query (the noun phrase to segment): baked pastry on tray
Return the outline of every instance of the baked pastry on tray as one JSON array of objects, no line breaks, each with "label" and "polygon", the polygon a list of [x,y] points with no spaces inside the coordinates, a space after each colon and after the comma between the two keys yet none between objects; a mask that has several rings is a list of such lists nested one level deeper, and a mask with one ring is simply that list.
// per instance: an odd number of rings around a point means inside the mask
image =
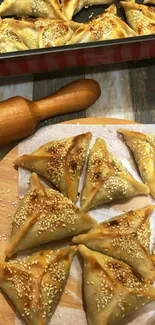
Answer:
[{"label": "baked pastry on tray", "polygon": [[136,195],[145,194],[145,195],[149,194],[149,188],[135,179],[133,177],[117,158],[114,157],[108,150],[104,139],[98,138],[90,152],[88,159],[88,164],[85,179],[84,185],[81,198],[81,206],[83,211],[87,211],[96,206],[116,200],[125,199],[125,200],[130,199]]},{"label": "baked pastry on tray", "polygon": [[15,30],[6,23],[4,22],[0,19],[0,53],[3,53],[17,51],[28,50],[28,48],[23,41],[21,37],[17,34]]},{"label": "baked pastry on tray", "polygon": [[60,4],[58,0],[8,0],[3,0],[3,1],[0,5],[0,16],[4,17],[5,16],[17,16],[21,17],[23,16],[42,17],[46,17],[62,19],[66,20],[66,18],[63,13]]},{"label": "baked pastry on tray", "polygon": [[139,171],[142,178],[145,184],[149,187],[151,195],[152,195],[155,200],[155,135],[144,134],[139,132],[132,131],[124,129],[119,129],[118,132],[122,134],[125,141],[125,142],[130,149],[133,154],[134,157]]},{"label": "baked pastry on tray", "polygon": [[6,256],[9,257],[19,251],[34,247],[53,241],[63,239],[88,230],[96,224],[95,220],[80,210],[69,200],[60,193],[52,189],[45,188],[41,183],[37,175],[33,173],[30,179],[30,189],[23,199],[13,218],[13,224],[11,237],[6,252]]},{"label": "baked pastry on tray", "polygon": [[80,27],[76,31],[73,35],[71,39],[67,42],[68,45],[71,44],[83,43],[88,42],[94,42],[98,41],[115,39],[128,37],[132,36],[136,36],[136,34],[122,19],[117,16],[117,10],[115,5],[111,5],[104,13],[100,15],[96,18]]},{"label": "baked pastry on tray", "polygon": [[73,238],[73,243],[86,245],[89,248],[121,260],[128,264],[132,267],[147,281],[153,282],[155,279],[155,270],[151,258],[149,251],[150,237],[150,228],[149,217],[155,207],[150,205],[142,209],[131,211],[101,223],[90,230],[87,234],[79,235]]},{"label": "baked pastry on tray", "polygon": [[[70,29],[70,25],[74,26],[75,25],[70,22],[53,19],[48,18],[48,19],[45,18],[33,20],[16,20],[12,18],[9,18],[2,20],[11,27],[18,36],[20,36],[25,45],[29,48],[27,49],[45,48],[49,47],[65,45],[68,40],[70,39],[73,34],[73,31],[71,27]],[[78,26],[81,24],[77,24]]]},{"label": "baked pastry on tray", "polygon": [[99,5],[108,4],[112,2],[114,0],[62,0],[62,6],[63,12],[68,20],[71,20],[73,16],[74,15],[80,11],[83,7],[86,7],[95,5]]},{"label": "baked pastry on tray", "polygon": [[133,269],[126,264],[118,260],[90,250],[81,244],[78,249],[84,260],[83,267],[84,292],[86,304],[88,325],[112,325],[116,323],[118,324],[121,319],[128,314],[134,311],[148,303],[155,300],[155,289],[152,285],[144,283],[139,274],[135,273]]},{"label": "baked pastry on tray", "polygon": [[89,131],[88,133],[79,135],[72,137],[60,140],[50,142],[44,145],[33,153],[29,155],[24,155],[20,157],[15,161],[15,165],[33,171],[42,176],[47,180],[53,184],[56,188],[75,203],[77,199],[79,180],[86,157],[92,135]]},{"label": "baked pastry on tray", "polygon": [[47,325],[57,306],[66,284],[69,274],[72,259],[77,250],[75,246],[71,246],[62,250],[54,251],[41,251],[23,259],[18,259],[14,261],[9,261],[8,263],[0,261],[0,287],[11,300],[18,311],[25,319],[29,325]]},{"label": "baked pastry on tray", "polygon": [[131,1],[120,1],[121,6],[124,8],[127,20],[127,21],[130,26],[137,34],[138,35],[143,35],[154,34],[155,32],[155,9],[154,7],[150,7],[136,3],[135,2],[134,0],[129,0]]},{"label": "baked pastry on tray", "polygon": [[23,18],[22,21],[26,21],[29,22],[34,23],[35,27],[45,27],[49,25],[51,25],[56,22],[57,23],[64,23],[68,26],[74,31],[78,29],[82,24],[83,26],[83,23],[80,23],[75,21],[69,20],[71,21],[62,21],[61,19],[51,18]]}]

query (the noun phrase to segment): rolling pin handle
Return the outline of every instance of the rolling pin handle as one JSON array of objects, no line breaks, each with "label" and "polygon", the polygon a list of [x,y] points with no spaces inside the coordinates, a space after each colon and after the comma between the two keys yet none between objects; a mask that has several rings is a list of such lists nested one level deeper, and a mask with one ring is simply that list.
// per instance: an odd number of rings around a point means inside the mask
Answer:
[{"label": "rolling pin handle", "polygon": [[35,102],[34,103],[35,114],[39,122],[40,121],[46,119],[53,116],[74,112],[79,111],[86,109],[94,104],[99,97],[101,93],[100,87],[98,83],[94,80],[90,79],[84,79],[80,80],[77,80],[68,84],[50,96],[42,99]]}]

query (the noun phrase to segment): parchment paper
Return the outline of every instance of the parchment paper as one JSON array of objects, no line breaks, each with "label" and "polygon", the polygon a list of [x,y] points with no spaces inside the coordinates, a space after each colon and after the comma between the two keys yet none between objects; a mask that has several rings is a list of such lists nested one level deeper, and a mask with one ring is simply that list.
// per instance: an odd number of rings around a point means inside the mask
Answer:
[{"label": "parchment paper", "polygon": [[[96,125],[69,125],[56,124],[58,125],[53,125],[42,128],[26,140],[20,143],[18,147],[18,155],[27,154],[31,153],[42,145],[48,142],[84,133],[89,131],[93,133],[93,138],[90,145],[92,146],[97,137],[103,137],[106,141],[109,149],[115,156],[119,158],[134,177],[140,181],[142,181],[138,174],[135,164],[128,148],[117,133],[117,129],[121,127],[132,130],[148,133],[155,133],[155,125],[108,125],[104,126]],[[140,196],[132,199],[124,204],[108,205],[101,206],[94,210],[89,211],[89,214],[99,222],[106,220],[128,210],[142,208],[148,204],[155,202],[151,197]],[[57,310],[50,323],[50,325],[87,325],[85,314],[83,309],[75,309],[58,306]],[[154,325],[155,321],[155,303],[152,303],[142,308],[128,316],[119,323],[119,325]],[[19,187],[20,195],[24,195],[28,188],[28,183],[31,172],[19,169]],[[71,276],[81,283],[82,273],[81,267],[78,258],[75,257],[72,264],[71,271]],[[150,249],[151,251],[155,241],[155,213],[153,213],[150,219],[151,227],[151,240]],[[80,180],[79,193],[81,190],[85,171],[85,167]],[[21,321],[16,318],[16,325],[21,325]],[[77,296],[73,299],[82,299]],[[78,201],[77,205],[79,205]]]}]

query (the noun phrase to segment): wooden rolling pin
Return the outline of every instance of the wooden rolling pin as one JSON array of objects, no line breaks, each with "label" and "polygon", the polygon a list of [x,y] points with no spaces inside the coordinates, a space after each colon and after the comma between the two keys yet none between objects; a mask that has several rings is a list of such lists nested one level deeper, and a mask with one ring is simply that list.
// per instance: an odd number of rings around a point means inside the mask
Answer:
[{"label": "wooden rolling pin", "polygon": [[89,79],[82,79],[70,83],[51,95],[47,97],[37,101],[33,102],[28,100],[21,97],[15,97],[8,100],[2,101],[0,104],[0,147],[4,146],[16,140],[18,140],[30,135],[34,132],[39,121],[46,119],[50,117],[63,114],[82,110],[87,108],[94,104],[99,97],[101,92],[99,84],[95,80]]}]

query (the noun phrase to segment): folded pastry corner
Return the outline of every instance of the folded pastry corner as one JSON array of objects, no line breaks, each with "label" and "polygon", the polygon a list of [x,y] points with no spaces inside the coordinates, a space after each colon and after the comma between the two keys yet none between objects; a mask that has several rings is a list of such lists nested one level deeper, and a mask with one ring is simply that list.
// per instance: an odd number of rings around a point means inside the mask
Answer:
[{"label": "folded pastry corner", "polygon": [[29,325],[47,325],[57,306],[66,284],[69,275],[72,259],[77,250],[76,246],[72,246],[62,250],[54,251],[41,251],[23,259],[19,259],[7,262],[0,262],[0,287],[10,299],[18,311],[25,319]]},{"label": "folded pastry corner", "polygon": [[67,43],[67,45],[72,44],[84,43],[89,42],[95,42],[105,40],[117,39],[122,38],[133,36],[137,36],[136,35],[135,31],[128,26],[122,19],[117,16],[117,10],[115,5],[114,4],[109,7],[109,8],[105,10],[103,14],[99,15],[99,16],[88,23],[84,24],[78,28],[71,38]]},{"label": "folded pastry corner", "polygon": [[68,20],[71,20],[73,16],[74,15],[80,11],[83,7],[86,7],[95,5],[99,5],[108,4],[112,2],[114,0],[62,0],[62,6],[63,12]]},{"label": "folded pastry corner", "polygon": [[41,28],[39,36],[39,48],[47,48],[55,46],[61,46],[66,44],[71,38],[73,34],[73,30],[70,27],[67,22],[63,21],[62,22],[62,23],[53,22],[52,24]]},{"label": "folded pastry corner", "polygon": [[44,187],[41,183],[36,173],[33,173],[30,179],[30,189],[21,202],[19,207],[13,217],[13,224],[11,237],[6,252],[6,257],[10,257],[17,252],[44,244],[49,242],[67,238],[88,230],[96,224],[96,221],[88,215],[78,209],[72,202],[57,191]]},{"label": "folded pastry corner", "polygon": [[115,200],[130,199],[135,196],[142,194],[147,195],[149,194],[149,188],[145,185],[134,178],[122,164],[119,160],[112,155],[108,150],[104,139],[98,138],[90,152],[88,159],[87,173],[86,173],[84,185],[81,198],[81,206],[83,211],[87,211],[92,208],[105,203],[111,202]]},{"label": "folded pastry corner", "polygon": [[66,18],[62,11],[60,4],[58,0],[17,0],[19,1],[13,0],[3,0],[3,1],[0,5],[0,16],[4,17],[7,16],[16,16],[20,17],[24,16],[41,17],[46,17],[62,19],[66,20]]},{"label": "folded pastry corner", "polygon": [[139,171],[143,181],[149,187],[150,191],[150,193],[153,197],[155,200],[155,135],[151,135],[119,128],[118,132],[122,134],[125,141],[125,142],[130,149],[133,155],[137,165]]},{"label": "folded pastry corner", "polygon": [[2,53],[18,51],[28,50],[28,48],[25,44],[20,36],[15,30],[4,21],[2,20],[0,20],[0,53]]},{"label": "folded pastry corner", "polygon": [[149,252],[150,236],[150,230],[149,215],[154,211],[155,206],[151,205],[142,209],[131,211],[101,223],[92,228],[87,234],[79,235],[73,238],[73,243],[86,245],[89,248],[121,260],[130,265],[134,270],[140,274],[143,279],[147,282],[153,282],[155,279],[155,271],[153,263]]},{"label": "folded pastry corner", "polygon": [[[155,32],[155,8],[153,7],[149,7],[145,5],[136,3],[134,0],[130,0],[132,1],[120,1],[121,6],[124,8],[128,24],[136,33],[138,35],[143,35],[154,34]],[[155,5],[155,0],[145,0],[144,4],[145,3],[154,3]]]},{"label": "folded pastry corner", "polygon": [[84,261],[83,266],[83,270],[84,292],[86,304],[88,325],[111,325],[117,323],[128,314],[134,311],[148,303],[155,300],[155,289],[151,284],[146,284],[140,276],[129,266],[123,262],[105,255],[90,250],[83,245],[79,245],[78,250],[82,256]]},{"label": "folded pastry corner", "polygon": [[68,138],[60,140],[50,142],[44,145],[33,153],[29,155],[24,155],[20,157],[15,161],[15,165],[33,171],[42,176],[47,180],[53,184],[56,188],[75,203],[77,199],[79,180],[85,161],[90,141],[92,136],[91,132],[87,133]]}]

